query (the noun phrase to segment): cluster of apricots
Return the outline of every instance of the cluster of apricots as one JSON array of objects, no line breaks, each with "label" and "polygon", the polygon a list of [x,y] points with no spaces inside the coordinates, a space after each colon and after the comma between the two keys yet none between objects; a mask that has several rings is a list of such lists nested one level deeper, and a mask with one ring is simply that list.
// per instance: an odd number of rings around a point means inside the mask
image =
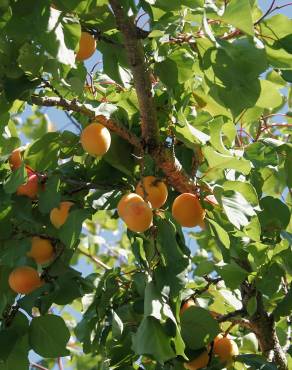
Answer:
[{"label": "cluster of apricots", "polygon": [[[232,363],[234,356],[236,356],[240,353],[237,345],[235,341],[231,339],[225,334],[219,334],[214,338],[212,346],[208,346],[199,356],[184,364],[184,368],[191,370],[198,370],[207,367],[209,363],[211,356],[217,356],[221,362],[228,366]],[[188,309],[192,306],[196,305],[193,299],[188,299],[182,306],[180,310],[180,316]],[[210,311],[211,314],[215,319],[218,315],[215,311]]]},{"label": "cluster of apricots", "polygon": [[[146,176],[138,183],[134,193],[125,194],[118,203],[118,214],[124,221],[129,229],[136,232],[143,232],[151,227],[153,220],[153,214],[152,209],[158,209],[164,205],[168,196],[168,189],[164,182],[153,176]],[[175,199],[172,205],[172,214],[175,220],[183,227],[188,227],[203,226],[205,214],[205,212],[201,205],[197,196],[190,193],[183,193]]]},{"label": "cluster of apricots", "polygon": [[[18,266],[10,273],[8,281],[10,288],[15,292],[21,294],[27,294],[41,286],[43,282],[38,272],[35,268],[28,266]],[[55,255],[55,250],[51,240],[49,239],[37,236],[31,236],[31,247],[27,254],[27,256],[33,259],[37,264],[42,265],[47,264],[53,260]],[[25,196],[33,200],[36,200],[39,189],[39,183],[38,176],[31,169],[27,167],[28,179],[25,184],[19,186],[17,190],[17,195]],[[52,209],[50,213],[50,220],[53,226],[59,229],[66,221],[68,217],[70,209],[73,205],[73,203],[69,201],[64,201],[59,204],[59,207]],[[16,148],[9,157],[9,162],[12,172],[19,168],[22,164],[21,150]]]}]

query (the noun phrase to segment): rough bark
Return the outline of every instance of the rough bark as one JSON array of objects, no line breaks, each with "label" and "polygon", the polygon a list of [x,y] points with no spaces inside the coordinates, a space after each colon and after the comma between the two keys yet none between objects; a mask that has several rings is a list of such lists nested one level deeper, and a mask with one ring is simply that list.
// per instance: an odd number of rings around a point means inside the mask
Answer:
[{"label": "rough bark", "polygon": [[142,136],[146,145],[150,150],[158,145],[159,141],[159,130],[157,122],[156,111],[152,95],[152,87],[149,70],[148,69],[145,61],[145,57],[142,44],[137,33],[137,28],[131,18],[127,17],[123,8],[118,0],[111,0],[109,1],[115,16],[117,25],[124,37],[124,45],[127,53],[128,59],[133,76],[133,79],[138,99],[140,111],[142,127]]},{"label": "rough bark", "polygon": [[41,97],[34,94],[31,98],[31,102],[36,105],[43,106],[52,107],[56,106],[61,107],[68,111],[72,111],[80,113],[86,116],[91,119],[99,122],[109,129],[111,131],[115,133],[121,137],[126,140],[140,151],[143,151],[142,146],[140,141],[138,137],[131,132],[125,127],[110,119],[108,119],[102,115],[96,115],[94,111],[89,107],[78,102],[79,101],[73,100],[71,101],[63,98],[55,97]]},{"label": "rough bark", "polygon": [[244,309],[246,312],[246,306],[249,300],[252,296],[256,296],[257,306],[256,313],[249,318],[251,329],[256,335],[259,342],[260,347],[262,354],[266,357],[268,361],[273,361],[277,366],[278,370],[288,370],[287,359],[283,350],[280,344],[276,331],[274,319],[272,315],[266,312],[263,304],[262,295],[259,291],[256,290],[254,286],[246,282],[244,282],[241,287],[242,300]]}]

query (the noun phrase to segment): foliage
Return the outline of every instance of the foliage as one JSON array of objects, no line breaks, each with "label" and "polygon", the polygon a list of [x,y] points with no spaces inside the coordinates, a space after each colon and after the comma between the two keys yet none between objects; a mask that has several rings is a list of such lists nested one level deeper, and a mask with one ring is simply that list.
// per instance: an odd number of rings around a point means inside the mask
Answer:
[{"label": "foliage", "polygon": [[[28,353],[33,349],[41,358],[39,365],[50,368],[59,357],[68,356],[68,368],[87,370],[116,369],[184,369],[184,363],[195,358],[207,348],[212,348],[214,339],[219,332],[229,332],[239,346],[240,354],[233,362],[233,369],[287,369],[292,366],[291,349],[292,268],[291,253],[292,227],[291,216],[292,198],[291,91],[292,73],[291,40],[292,21],[278,13],[264,14],[255,0],[210,1],[196,0],[120,0],[126,23],[133,25],[139,48],[133,52],[138,55],[142,49],[147,71],[140,69],[145,82],[149,73],[159,138],[153,149],[143,135],[146,131],[135,67],[124,44],[127,36],[117,24],[118,18],[113,5],[118,0],[38,0],[0,0],[0,320],[0,370],[24,370],[29,368]],[[116,212],[118,202],[126,192],[133,192],[142,176],[155,175],[168,185],[168,198],[162,209],[154,210],[153,226],[142,234],[129,231]],[[172,216],[171,209],[175,196],[189,191],[191,185],[206,212],[204,228],[182,229]],[[93,157],[84,151],[80,141],[80,132],[96,119],[111,130],[111,147],[103,157]],[[8,285],[9,274],[16,266],[28,265],[38,269],[45,284],[25,296],[16,295]],[[28,256],[32,235],[52,240],[55,252],[55,259],[42,266]],[[82,30],[96,37],[98,53],[87,63],[75,61]],[[36,200],[17,195],[17,188],[28,181],[28,167],[39,177],[39,192]],[[50,213],[61,201],[74,202],[66,222],[57,230],[50,221]],[[73,129],[55,129],[43,105],[65,111]],[[22,146],[22,166],[12,172],[8,160],[13,150]],[[288,362],[285,366],[278,356],[265,358],[267,347],[272,343]],[[221,369],[225,367],[211,352],[208,369]],[[181,304],[191,296],[196,305],[180,315]]]}]

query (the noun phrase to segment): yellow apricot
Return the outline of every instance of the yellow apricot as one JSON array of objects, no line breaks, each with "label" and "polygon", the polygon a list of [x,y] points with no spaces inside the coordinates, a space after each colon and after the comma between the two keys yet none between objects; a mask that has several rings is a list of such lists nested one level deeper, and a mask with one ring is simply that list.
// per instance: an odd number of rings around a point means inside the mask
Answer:
[{"label": "yellow apricot", "polygon": [[8,160],[9,160],[10,168],[13,170],[15,170],[21,166],[22,162],[21,154],[21,150],[19,148],[14,150],[13,151],[10,156]]},{"label": "yellow apricot", "polygon": [[22,294],[27,294],[31,292],[42,285],[42,282],[39,276],[37,271],[33,268],[29,266],[23,266],[15,268],[11,273],[10,273],[8,281],[10,287],[14,292]]},{"label": "yellow apricot", "polygon": [[76,60],[81,61],[85,60],[91,57],[94,53],[96,49],[96,41],[94,37],[94,36],[87,32],[83,32],[82,31],[81,36],[79,43],[79,49],[76,55]]},{"label": "yellow apricot", "polygon": [[48,239],[41,238],[37,236],[33,237],[32,236],[31,244],[31,248],[27,255],[32,258],[39,264],[43,264],[47,263],[51,261],[54,255],[54,249],[52,244],[50,240]]},{"label": "yellow apricot", "polygon": [[168,191],[166,186],[164,182],[158,179],[153,176],[145,176],[137,185],[136,189],[136,193],[146,200],[144,201],[149,201],[151,204],[153,208],[159,208],[166,202],[168,195]]},{"label": "yellow apricot", "polygon": [[193,299],[187,299],[189,300],[185,301],[181,307],[180,311],[180,315],[181,315],[189,308],[193,306],[197,306],[196,305]]},{"label": "yellow apricot", "polygon": [[184,367],[187,369],[191,370],[195,370],[207,367],[207,366],[209,362],[209,356],[207,351],[203,351],[198,357],[191,361],[187,363],[184,363]]},{"label": "yellow apricot", "polygon": [[181,226],[186,227],[192,227],[202,225],[203,220],[205,216],[205,212],[200,203],[197,196],[193,194],[189,193],[183,193],[176,198],[173,203],[172,208],[172,215]]},{"label": "yellow apricot", "polygon": [[106,153],[110,147],[111,141],[111,136],[109,131],[106,127],[99,123],[91,123],[82,131],[80,141],[83,148],[88,153],[93,156],[100,156]]},{"label": "yellow apricot", "polygon": [[135,232],[143,232],[150,228],[152,224],[153,219],[152,210],[146,202],[142,201],[143,202],[131,202],[126,206],[124,214],[124,221],[129,229]]},{"label": "yellow apricot", "polygon": [[124,218],[125,210],[128,204],[136,202],[144,202],[142,197],[135,193],[128,193],[130,194],[125,194],[120,200],[118,204],[117,209],[120,218],[121,216],[122,220]]},{"label": "yellow apricot", "polygon": [[69,201],[64,201],[60,203],[58,208],[53,208],[50,213],[50,220],[53,225],[57,228],[59,229],[66,221],[68,217],[70,209],[73,205],[75,203],[73,203]]},{"label": "yellow apricot", "polygon": [[17,195],[27,196],[28,197],[32,199],[36,199],[38,192],[39,188],[38,177],[37,175],[28,170],[28,179],[26,183],[21,185],[17,188]]},{"label": "yellow apricot", "polygon": [[235,355],[236,357],[239,353],[239,350],[237,345],[236,342],[226,336],[218,335],[214,340],[213,353],[219,356],[220,360],[223,362],[230,362]]}]

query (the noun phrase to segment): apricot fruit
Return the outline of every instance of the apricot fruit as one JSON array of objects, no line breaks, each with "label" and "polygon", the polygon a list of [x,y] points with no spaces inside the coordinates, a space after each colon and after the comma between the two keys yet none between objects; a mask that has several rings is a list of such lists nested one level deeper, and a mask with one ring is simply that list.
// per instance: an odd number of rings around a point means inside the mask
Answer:
[{"label": "apricot fruit", "polygon": [[160,208],[166,202],[168,195],[168,191],[166,186],[164,182],[158,179],[153,176],[146,176],[138,183],[136,189],[136,193],[142,197],[145,201],[149,201],[151,204],[153,209],[154,208]]},{"label": "apricot fruit", "polygon": [[66,221],[68,217],[70,209],[73,205],[75,203],[73,203],[69,201],[64,201],[60,203],[58,208],[53,208],[50,213],[50,220],[54,227],[59,229]]},{"label": "apricot fruit", "polygon": [[129,230],[136,232],[143,232],[150,228],[152,224],[153,218],[152,210],[146,202],[142,201],[143,202],[131,202],[125,207],[124,216],[124,220]]},{"label": "apricot fruit", "polygon": [[193,299],[187,299],[189,300],[185,301],[181,307],[180,311],[180,315],[181,315],[189,308],[193,306],[197,306],[196,305]]},{"label": "apricot fruit", "polygon": [[143,198],[138,195],[139,194],[133,193],[128,193],[130,194],[125,194],[120,200],[118,204],[117,209],[120,218],[121,216],[122,220],[124,218],[125,210],[128,204],[133,203],[140,202],[144,202]]},{"label": "apricot fruit", "polygon": [[100,156],[106,153],[110,147],[111,141],[111,136],[109,131],[106,127],[99,123],[91,123],[82,131],[80,141],[83,148],[86,152],[93,156]]},{"label": "apricot fruit", "polygon": [[172,208],[172,214],[175,219],[181,226],[186,227],[194,227],[202,224],[205,216],[205,212],[201,205],[197,196],[193,194],[189,193],[183,193],[176,198],[173,203]]},{"label": "apricot fruit", "polygon": [[33,237],[32,236],[31,244],[31,248],[27,255],[28,256],[34,259],[36,263],[40,264],[44,264],[50,262],[52,259],[54,255],[54,249],[52,244],[50,240],[48,239],[41,238],[37,236]]},{"label": "apricot fruit", "polygon": [[10,274],[8,280],[9,285],[12,290],[17,293],[24,294],[28,294],[42,285],[42,282],[39,276],[37,271],[33,268],[29,266],[22,266],[14,269]]},{"label": "apricot fruit", "polygon": [[213,353],[217,355],[223,363],[224,362],[228,362],[232,361],[233,357],[238,355],[239,354],[239,350],[237,345],[236,342],[229,338],[220,334],[214,340]]},{"label": "apricot fruit", "polygon": [[17,195],[27,196],[28,197],[32,199],[36,199],[38,193],[39,187],[38,176],[32,172],[28,170],[27,172],[28,174],[28,178],[26,183],[19,186],[17,190]]},{"label": "apricot fruit", "polygon": [[184,367],[187,369],[191,370],[195,370],[207,367],[207,366],[209,362],[209,356],[207,351],[203,351],[198,357],[187,363],[184,363]]},{"label": "apricot fruit", "polygon": [[91,57],[94,53],[96,49],[96,41],[94,37],[94,36],[87,32],[82,32],[81,35],[79,43],[79,49],[76,55],[76,60],[78,61],[82,61],[87,59]]},{"label": "apricot fruit", "polygon": [[19,169],[18,168],[21,166],[22,162],[21,151],[19,148],[14,150],[13,151],[10,156],[9,159],[10,168],[13,170]]}]

